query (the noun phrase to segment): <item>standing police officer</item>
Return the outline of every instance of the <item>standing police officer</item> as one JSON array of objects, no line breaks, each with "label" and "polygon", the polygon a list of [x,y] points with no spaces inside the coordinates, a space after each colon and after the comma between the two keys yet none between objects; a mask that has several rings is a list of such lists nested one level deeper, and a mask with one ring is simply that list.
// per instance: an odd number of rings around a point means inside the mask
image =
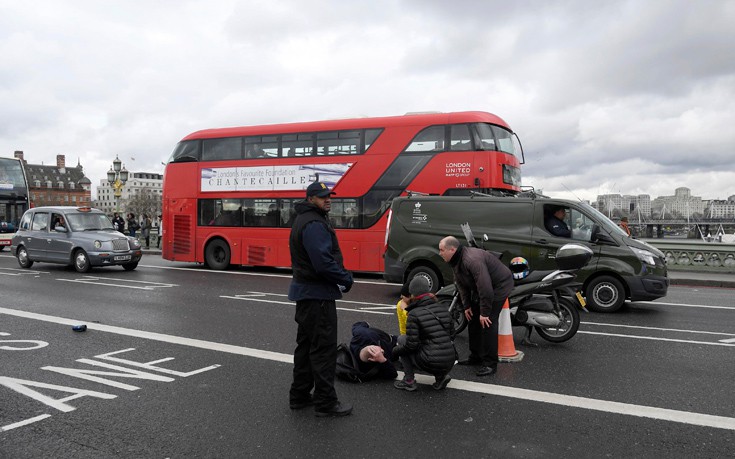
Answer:
[{"label": "standing police officer", "polygon": [[351,413],[353,406],[339,402],[334,386],[337,349],[337,326],[336,299],[342,298],[342,292],[348,292],[353,283],[352,275],[343,267],[343,258],[335,232],[328,219],[333,192],[323,182],[314,182],[306,189],[306,200],[295,204],[296,217],[293,223],[289,241],[293,275],[288,295],[289,300],[296,302],[295,319],[298,325],[297,346],[294,355],[293,381],[290,391],[290,409],[301,409],[314,404],[316,416],[345,416]]}]

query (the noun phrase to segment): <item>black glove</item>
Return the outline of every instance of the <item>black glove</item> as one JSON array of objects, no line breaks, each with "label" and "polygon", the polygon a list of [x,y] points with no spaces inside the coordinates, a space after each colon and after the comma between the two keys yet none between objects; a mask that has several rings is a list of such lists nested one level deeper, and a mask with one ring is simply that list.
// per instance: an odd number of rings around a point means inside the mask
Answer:
[{"label": "black glove", "polygon": [[396,345],[392,350],[392,355],[393,359],[397,359],[403,352],[403,347],[399,345]]}]

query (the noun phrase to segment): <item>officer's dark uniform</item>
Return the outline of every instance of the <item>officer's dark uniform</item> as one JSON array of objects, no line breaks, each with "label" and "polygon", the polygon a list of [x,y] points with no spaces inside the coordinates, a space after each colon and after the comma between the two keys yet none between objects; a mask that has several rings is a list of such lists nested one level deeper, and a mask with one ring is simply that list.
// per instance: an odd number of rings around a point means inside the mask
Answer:
[{"label": "officer's dark uniform", "polygon": [[[295,208],[297,215],[292,226],[289,242],[293,273],[293,279],[289,289],[288,299],[296,302],[295,320],[298,324],[297,345],[294,355],[293,381],[290,391],[290,403],[292,408],[300,408],[312,403],[311,389],[314,388],[313,401],[317,414],[335,414],[334,410],[341,410],[334,386],[337,339],[337,327],[336,300],[342,297],[340,285],[347,291],[351,288],[353,281],[352,275],[344,269],[343,258],[336,235],[324,211],[307,200],[296,204]],[[307,196],[329,195],[329,189],[321,183],[316,182],[307,188]]]}]

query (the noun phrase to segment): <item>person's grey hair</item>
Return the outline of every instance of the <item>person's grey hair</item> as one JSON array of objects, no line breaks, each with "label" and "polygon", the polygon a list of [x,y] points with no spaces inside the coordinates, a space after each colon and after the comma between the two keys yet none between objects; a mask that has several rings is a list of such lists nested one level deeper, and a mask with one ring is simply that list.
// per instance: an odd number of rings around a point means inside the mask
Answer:
[{"label": "person's grey hair", "polygon": [[456,249],[460,246],[460,242],[459,241],[456,237],[452,236],[448,236],[443,239],[444,246],[449,249]]}]

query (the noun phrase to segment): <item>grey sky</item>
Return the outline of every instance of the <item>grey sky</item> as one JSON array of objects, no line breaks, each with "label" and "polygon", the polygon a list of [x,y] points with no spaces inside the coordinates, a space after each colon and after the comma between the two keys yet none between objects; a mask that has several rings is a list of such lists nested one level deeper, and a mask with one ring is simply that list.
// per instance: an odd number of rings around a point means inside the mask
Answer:
[{"label": "grey sky", "polygon": [[193,131],[205,128],[365,116],[397,115],[417,111],[484,110],[503,117],[522,138],[527,163],[522,167],[523,185],[532,185],[551,195],[592,199],[600,193],[671,195],[676,187],[685,186],[706,199],[735,196],[735,1],[465,1],[207,1],[47,1],[19,2],[0,0],[0,156],[23,150],[31,163],[55,163],[56,154],[64,154],[72,165],[79,159],[96,187],[117,154],[131,171],[159,171],[178,140]]}]

